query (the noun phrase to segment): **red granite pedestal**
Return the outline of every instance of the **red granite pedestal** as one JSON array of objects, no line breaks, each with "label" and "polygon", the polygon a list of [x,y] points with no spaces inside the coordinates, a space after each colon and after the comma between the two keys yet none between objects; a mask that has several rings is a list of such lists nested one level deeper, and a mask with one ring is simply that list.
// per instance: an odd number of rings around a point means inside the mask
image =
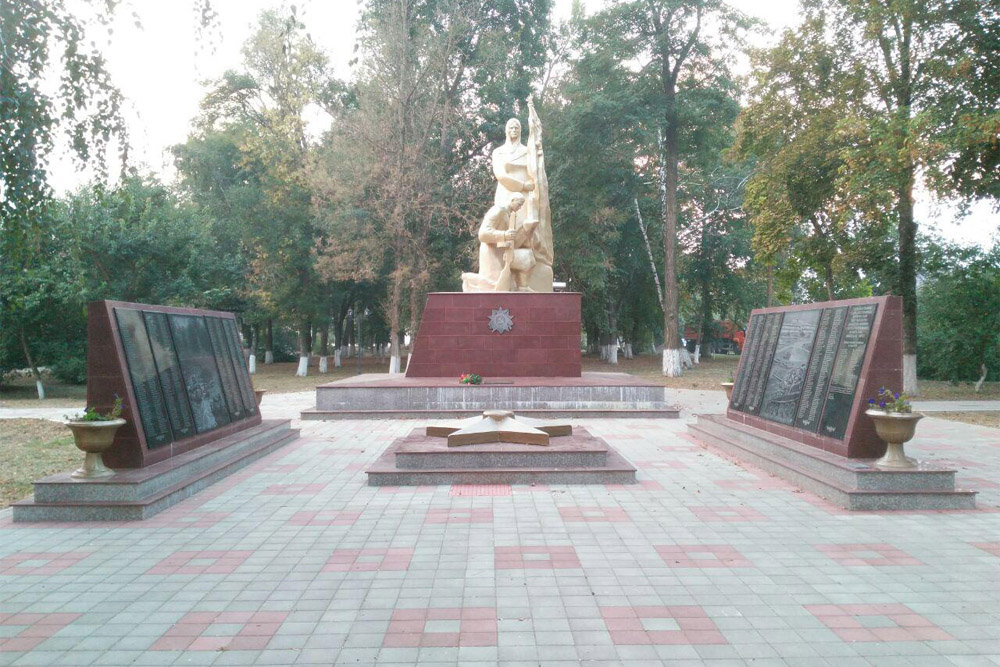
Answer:
[{"label": "red granite pedestal", "polygon": [[[577,293],[497,293],[430,293],[428,297],[406,372],[408,378],[457,377],[466,373],[475,373],[485,377],[581,377],[581,295]],[[514,320],[510,331],[499,333],[490,329],[491,314],[505,309]]]}]

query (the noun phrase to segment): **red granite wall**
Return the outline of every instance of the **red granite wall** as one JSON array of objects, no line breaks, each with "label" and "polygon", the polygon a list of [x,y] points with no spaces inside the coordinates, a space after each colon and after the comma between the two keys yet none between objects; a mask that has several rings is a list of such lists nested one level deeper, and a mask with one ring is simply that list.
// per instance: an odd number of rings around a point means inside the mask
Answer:
[{"label": "red granite wall", "polygon": [[[581,377],[581,295],[577,293],[499,293],[430,293],[428,297],[406,372],[407,377],[457,377],[464,373],[478,373],[487,379],[509,377]],[[489,327],[491,312],[501,308],[507,309],[514,318],[514,328],[506,333],[493,333]]]}]

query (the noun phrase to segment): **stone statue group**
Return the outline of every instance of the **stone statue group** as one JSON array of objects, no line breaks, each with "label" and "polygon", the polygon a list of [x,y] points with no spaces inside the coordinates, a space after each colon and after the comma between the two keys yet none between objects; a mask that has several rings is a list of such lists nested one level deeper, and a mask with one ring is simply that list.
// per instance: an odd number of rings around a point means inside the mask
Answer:
[{"label": "stone statue group", "polygon": [[462,273],[463,292],[508,291],[553,292],[553,249],[551,216],[542,142],[542,127],[531,100],[528,100],[529,132],[526,146],[521,143],[521,123],[513,117],[505,125],[506,142],[492,152],[492,168],[497,181],[494,203],[485,216],[478,232],[480,244],[478,273]]}]

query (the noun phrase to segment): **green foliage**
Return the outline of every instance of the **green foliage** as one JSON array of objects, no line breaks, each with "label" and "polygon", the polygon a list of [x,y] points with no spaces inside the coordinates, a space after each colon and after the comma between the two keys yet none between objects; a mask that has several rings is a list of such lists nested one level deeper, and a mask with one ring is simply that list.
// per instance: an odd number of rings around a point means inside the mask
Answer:
[{"label": "green foliage", "polygon": [[121,418],[123,406],[123,400],[121,396],[116,395],[114,403],[111,409],[106,413],[100,413],[95,407],[87,407],[82,415],[70,419],[73,421],[88,422],[98,422],[113,421]]},{"label": "green foliage", "polygon": [[239,306],[235,290],[238,280],[238,265],[227,246],[220,244],[213,234],[213,222],[194,206],[181,202],[171,190],[153,180],[130,177],[112,189],[97,185],[84,188],[69,198],[65,209],[67,236],[63,240],[71,246],[84,278],[83,294],[85,300],[110,299],[150,303],[233,309]]},{"label": "green foliage", "polygon": [[483,378],[478,374],[471,373],[467,374],[460,375],[459,381],[461,384],[474,385],[478,385],[482,384]]},{"label": "green foliage", "polygon": [[0,256],[16,259],[35,250],[35,240],[42,233],[51,197],[47,168],[57,132],[64,132],[79,163],[94,165],[100,174],[103,170],[104,156],[112,138],[128,139],[120,111],[122,98],[110,81],[103,58],[94,48],[90,33],[111,21],[117,1],[113,0],[91,0],[73,8],[91,13],[89,20],[70,10],[63,0],[4,0],[0,5],[0,146]]},{"label": "green foliage", "polygon": [[990,250],[950,245],[938,239],[928,239],[924,244],[924,278],[918,293],[921,306],[918,319],[919,335],[919,370],[922,377],[954,381],[979,379],[985,366],[988,378],[996,381],[1000,375],[1000,242]]}]

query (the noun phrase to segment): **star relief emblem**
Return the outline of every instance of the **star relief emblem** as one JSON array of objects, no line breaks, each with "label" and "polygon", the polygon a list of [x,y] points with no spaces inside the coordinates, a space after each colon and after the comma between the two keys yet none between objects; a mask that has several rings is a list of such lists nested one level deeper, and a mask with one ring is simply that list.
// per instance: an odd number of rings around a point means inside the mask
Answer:
[{"label": "star relief emblem", "polygon": [[497,308],[492,311],[489,320],[489,328],[492,332],[502,334],[511,331],[514,325],[514,319],[507,308]]}]

